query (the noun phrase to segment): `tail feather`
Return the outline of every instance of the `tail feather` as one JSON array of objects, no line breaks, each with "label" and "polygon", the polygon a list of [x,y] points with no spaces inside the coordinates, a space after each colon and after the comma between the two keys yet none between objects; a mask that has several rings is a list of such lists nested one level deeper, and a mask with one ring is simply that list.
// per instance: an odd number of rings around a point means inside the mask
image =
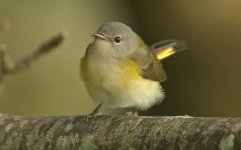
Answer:
[{"label": "tail feather", "polygon": [[156,56],[158,60],[161,60],[170,56],[176,53],[177,52],[182,51],[187,49],[186,43],[184,41],[172,40],[167,40],[163,41],[156,43],[151,46],[152,51]]}]

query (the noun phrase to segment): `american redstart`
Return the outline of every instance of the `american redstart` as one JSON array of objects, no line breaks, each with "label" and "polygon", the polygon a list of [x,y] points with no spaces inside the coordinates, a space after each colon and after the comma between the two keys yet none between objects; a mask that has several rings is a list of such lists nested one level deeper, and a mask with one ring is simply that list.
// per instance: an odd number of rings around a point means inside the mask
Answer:
[{"label": "american redstart", "polygon": [[172,55],[177,52],[186,49],[186,45],[184,41],[170,40],[162,41],[149,46],[144,43],[140,36],[137,35],[131,28],[124,24],[119,22],[109,22],[100,26],[96,33],[94,33],[95,40],[91,43],[89,45],[84,56],[81,60],[81,72],[80,74],[88,92],[91,98],[99,104],[92,113],[93,114],[97,113],[102,104],[107,104],[112,107],[124,108],[129,107],[134,107],[139,110],[145,110],[157,103],[161,103],[164,98],[164,93],[160,83],[166,80],[167,76],[160,61],[167,57]]}]

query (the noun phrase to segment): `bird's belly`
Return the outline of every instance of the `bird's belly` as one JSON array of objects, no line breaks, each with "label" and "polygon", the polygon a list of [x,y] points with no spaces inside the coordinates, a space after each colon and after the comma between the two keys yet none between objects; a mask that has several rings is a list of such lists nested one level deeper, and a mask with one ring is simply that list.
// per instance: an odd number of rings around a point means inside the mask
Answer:
[{"label": "bird's belly", "polygon": [[162,101],[164,97],[161,86],[158,82],[153,81],[143,78],[140,74],[139,70],[132,64],[127,64],[129,65],[123,64],[121,66],[119,62],[118,65],[105,63],[103,64],[99,63],[97,64],[93,64],[89,63],[88,68],[88,79],[84,81],[87,89],[90,95],[94,101],[102,102],[112,107],[123,107],[121,108],[130,107],[136,107],[140,109],[144,110],[150,107],[156,103]]}]

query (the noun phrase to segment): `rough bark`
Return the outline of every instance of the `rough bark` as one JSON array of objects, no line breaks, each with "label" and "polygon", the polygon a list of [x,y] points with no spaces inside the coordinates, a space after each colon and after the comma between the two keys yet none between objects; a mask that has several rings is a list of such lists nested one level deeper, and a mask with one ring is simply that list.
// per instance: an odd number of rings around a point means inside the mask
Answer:
[{"label": "rough bark", "polygon": [[112,149],[145,150],[175,149],[179,150],[188,149],[202,150],[207,149],[219,149],[223,150],[236,149],[241,149],[241,118],[214,118],[192,117],[185,116],[175,117],[146,117],[110,116],[100,115],[102,116],[90,117],[85,116],[39,117],[29,118],[4,115],[0,115],[0,150],[17,149],[24,150],[22,149],[41,150],[45,149],[78,150],[82,150],[101,149],[105,150]]}]

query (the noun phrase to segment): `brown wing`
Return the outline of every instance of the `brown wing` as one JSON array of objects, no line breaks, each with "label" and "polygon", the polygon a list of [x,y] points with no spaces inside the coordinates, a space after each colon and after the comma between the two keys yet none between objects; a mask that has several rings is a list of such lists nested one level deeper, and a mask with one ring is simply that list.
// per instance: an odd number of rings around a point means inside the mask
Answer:
[{"label": "brown wing", "polygon": [[150,50],[151,52],[151,57],[145,59],[147,60],[151,60],[150,63],[148,63],[147,67],[143,68],[142,71],[142,76],[148,79],[161,82],[165,81],[167,78],[167,76],[160,61],[161,60],[167,57],[172,55],[177,52],[188,49],[187,48],[187,46],[185,42],[176,40],[165,40],[167,41],[163,41],[153,44],[150,48],[146,47],[146,50]]},{"label": "brown wing", "polygon": [[152,60],[150,64],[145,68],[141,69],[142,71],[142,76],[147,79],[149,79],[155,81],[162,82],[166,80],[167,78],[167,76],[164,69],[163,68],[162,64],[153,54],[152,56]]},{"label": "brown wing", "polygon": [[162,66],[161,62],[157,59],[155,55],[148,46],[143,44],[142,46],[143,47],[139,49],[129,57],[137,64],[137,65],[140,69],[141,70],[141,74],[144,78],[149,79],[155,81],[162,82],[166,80],[167,78],[166,74]]}]

